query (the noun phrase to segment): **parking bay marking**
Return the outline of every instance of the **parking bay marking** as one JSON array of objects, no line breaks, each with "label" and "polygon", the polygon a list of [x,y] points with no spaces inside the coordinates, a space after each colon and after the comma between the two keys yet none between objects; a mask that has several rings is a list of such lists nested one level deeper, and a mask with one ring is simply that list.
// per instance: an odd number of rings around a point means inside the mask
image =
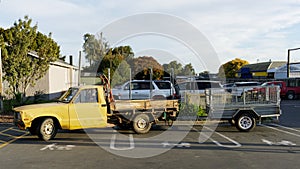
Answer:
[{"label": "parking bay marking", "polygon": [[[193,128],[193,130],[197,131],[200,135],[202,135],[208,139],[210,140],[217,145],[221,147],[230,148],[234,148],[241,147],[242,145],[236,141],[222,134],[211,129],[207,127],[203,126],[203,127],[207,129],[228,140],[234,144],[235,145],[224,145],[217,141],[213,139],[207,135],[203,132],[201,132],[197,129]],[[199,142],[200,144],[203,143],[201,136],[199,136]]]},{"label": "parking bay marking", "polygon": [[264,139],[262,139],[262,142],[266,143],[271,146],[272,145],[277,145],[292,146],[296,146],[296,144],[292,142],[284,140],[283,140],[279,142],[274,142]]},{"label": "parking bay marking", "polygon": [[[0,149],[17,140],[27,135],[28,135],[28,133],[24,131],[17,130],[12,127],[8,128],[4,130],[3,129],[0,133],[0,135],[11,137],[14,139],[8,141],[4,141],[0,140],[2,143],[1,145],[0,143]],[[9,134],[3,133],[10,130],[16,131],[21,132],[25,133],[19,136],[14,136]]]},{"label": "parking bay marking", "polygon": [[116,148],[115,144],[116,140],[117,134],[113,134],[111,140],[110,145],[110,149],[117,150],[130,150],[135,148],[133,136],[131,133],[129,136],[129,147]]},{"label": "parking bay marking", "polygon": [[172,146],[181,147],[179,148],[184,147],[190,147],[190,143],[186,143],[184,142],[176,144],[172,143],[170,143],[166,141],[167,142],[163,142],[162,144],[164,148],[168,146]]},{"label": "parking bay marking", "polygon": [[[267,125],[261,124],[261,126],[263,126],[277,131],[285,133],[291,135],[298,137],[300,137],[300,135],[298,134],[293,133],[288,131],[283,130],[273,127]],[[291,128],[286,127],[282,126],[283,127],[287,129],[290,129],[291,131]],[[277,126],[280,127],[281,127],[281,126]],[[293,130],[295,130],[294,128]]]},{"label": "parking bay marking", "polygon": [[292,128],[280,125],[274,123],[270,123],[272,124],[268,124],[270,125],[283,128],[286,129],[297,132],[300,132],[300,130],[299,130]]},{"label": "parking bay marking", "polygon": [[75,145],[71,145],[61,146],[57,145],[57,143],[52,143],[54,144],[47,145],[43,148],[39,149],[42,151],[47,150],[45,149],[54,150],[68,150],[68,151],[75,147]]}]

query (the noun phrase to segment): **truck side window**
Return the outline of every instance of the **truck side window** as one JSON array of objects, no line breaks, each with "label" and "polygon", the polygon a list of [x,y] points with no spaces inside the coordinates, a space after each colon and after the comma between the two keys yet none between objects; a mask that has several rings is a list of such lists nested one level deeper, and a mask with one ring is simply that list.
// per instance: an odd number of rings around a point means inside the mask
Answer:
[{"label": "truck side window", "polygon": [[97,103],[98,101],[98,93],[96,88],[92,88],[94,89],[87,89],[81,90],[75,101],[75,103]]}]

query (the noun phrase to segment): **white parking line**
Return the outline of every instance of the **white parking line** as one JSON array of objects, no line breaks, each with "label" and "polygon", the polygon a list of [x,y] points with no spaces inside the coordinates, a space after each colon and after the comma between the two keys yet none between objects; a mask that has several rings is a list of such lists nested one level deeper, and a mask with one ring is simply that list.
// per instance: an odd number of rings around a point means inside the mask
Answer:
[{"label": "white parking line", "polygon": [[293,131],[300,132],[300,130],[299,130],[292,128],[280,125],[274,123],[270,123],[270,125],[274,126],[279,127]]},{"label": "white parking line", "polygon": [[[283,130],[273,127],[267,125],[261,124],[261,126],[265,127],[278,131],[291,135],[298,137],[300,137],[300,135],[298,134],[297,134]],[[284,127],[287,128],[289,127]]]},{"label": "white parking line", "polygon": [[116,140],[117,134],[113,134],[111,139],[110,148],[110,149],[117,150],[130,150],[135,148],[133,136],[131,133],[129,136],[129,144],[130,146],[128,147],[116,148],[115,144]]},{"label": "white parking line", "polygon": [[[234,148],[241,147],[242,145],[236,141],[224,135],[213,130],[209,128],[204,126],[204,128],[205,128],[224,138],[225,139],[226,139],[235,145],[226,145],[222,144],[219,142],[213,139],[207,135],[203,132],[202,132],[197,129],[193,128],[193,130],[195,130],[200,134],[210,140],[217,145],[221,147],[230,148]],[[199,136],[199,142],[200,144],[203,143],[203,139]]]},{"label": "white parking line", "polygon": [[[28,133],[26,130],[25,132],[20,130],[14,129],[13,127],[9,127],[11,128],[8,128],[4,130],[0,131],[0,135],[1,135],[13,138],[12,140],[8,141],[4,141],[0,140],[0,143],[3,143],[1,144],[0,145],[0,149],[17,140],[25,136],[26,135],[28,135]],[[24,134],[17,136],[12,135],[4,133],[4,132],[8,131],[12,131],[10,130],[21,132],[25,133]]]}]

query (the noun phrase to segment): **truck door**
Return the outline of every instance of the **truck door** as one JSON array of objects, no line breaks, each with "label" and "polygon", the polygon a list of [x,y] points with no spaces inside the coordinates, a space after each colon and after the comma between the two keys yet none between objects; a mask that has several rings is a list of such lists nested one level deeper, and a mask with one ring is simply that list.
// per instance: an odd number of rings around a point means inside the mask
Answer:
[{"label": "truck door", "polygon": [[80,90],[76,97],[74,99],[72,104],[70,105],[69,109],[70,125],[70,129],[76,129],[93,128],[106,127],[107,125],[107,107],[104,97],[100,97],[101,92],[103,95],[103,91],[98,91],[98,88],[91,88],[87,89],[84,89]]}]

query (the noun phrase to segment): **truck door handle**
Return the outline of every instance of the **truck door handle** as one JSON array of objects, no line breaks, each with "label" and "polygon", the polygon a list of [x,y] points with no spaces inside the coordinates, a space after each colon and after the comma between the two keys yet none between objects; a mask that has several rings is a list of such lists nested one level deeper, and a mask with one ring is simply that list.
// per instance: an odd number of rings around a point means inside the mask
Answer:
[{"label": "truck door handle", "polygon": [[108,105],[104,104],[101,104],[101,107],[106,107]]}]

